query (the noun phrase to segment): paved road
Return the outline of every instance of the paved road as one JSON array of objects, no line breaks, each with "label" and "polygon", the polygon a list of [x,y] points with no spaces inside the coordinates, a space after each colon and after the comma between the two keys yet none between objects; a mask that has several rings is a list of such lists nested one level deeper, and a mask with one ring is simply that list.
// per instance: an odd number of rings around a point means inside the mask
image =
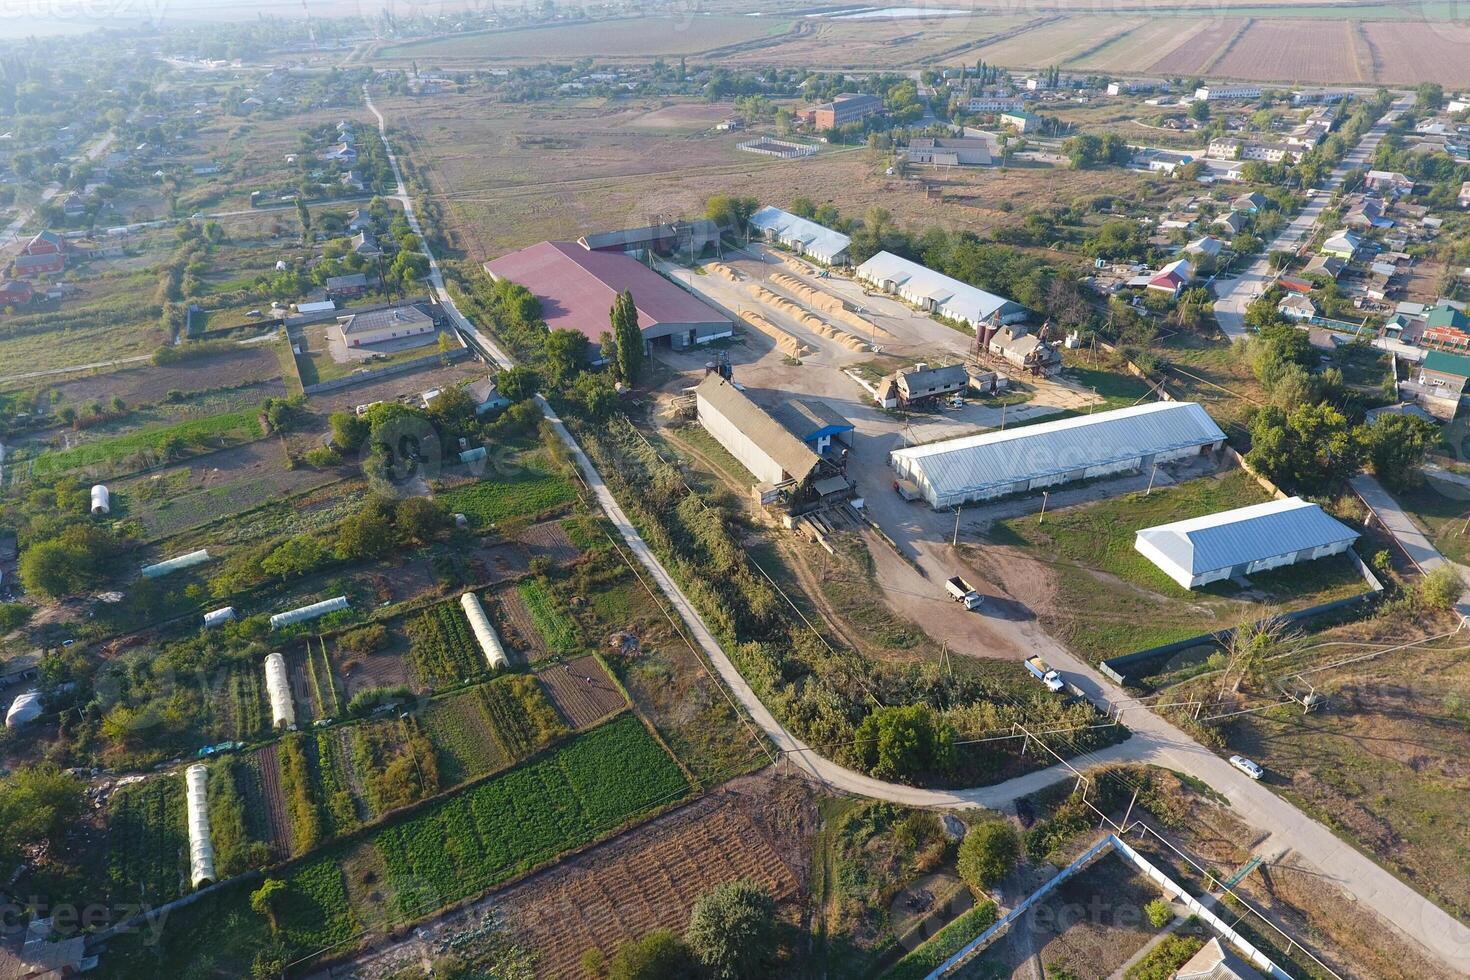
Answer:
[{"label": "paved road", "polygon": [[1421,570],[1428,572],[1444,564],[1445,560],[1429,538],[1412,520],[1382,485],[1371,475],[1365,473],[1354,477],[1349,481],[1352,487],[1410,558]]},{"label": "paved road", "polygon": [[[1293,850],[1317,870],[1434,954],[1458,975],[1470,976],[1470,930],[1262,785],[1252,781],[1159,716],[1130,702],[1127,695],[1032,624],[1018,625],[1013,649],[1040,652],[1098,704],[1119,709],[1134,734],[1128,741],[1071,762],[1078,769],[1124,761],[1153,763],[1200,778],[1226,797],[1240,819],[1272,833],[1274,845]],[[842,767],[819,755],[785,729],[755,694],[721,648],[698,613],[632,525],[584,452],[544,399],[537,400],[624,541],[670,601],[697,643],[751,718],[792,764],[836,790],[913,806],[1001,808],[1038,789],[1075,777],[1070,767],[1058,765],[993,786],[964,790],[928,790],[880,781]],[[430,255],[430,281],[452,318],[503,367],[511,366],[511,359],[458,312]],[[387,150],[407,219],[429,249],[401,179],[395,154]],[[920,560],[930,564],[927,588],[944,579],[935,555],[925,552]],[[364,89],[367,104],[385,133],[385,122]]]},{"label": "paved road", "polygon": [[1407,96],[1400,99],[1364,136],[1357,146],[1347,154],[1331,174],[1325,188],[1309,199],[1304,209],[1293,219],[1248,268],[1234,279],[1216,281],[1215,288],[1218,297],[1214,307],[1216,318],[1223,332],[1232,340],[1246,335],[1244,316],[1249,303],[1267,290],[1274,279],[1269,267],[1269,254],[1275,251],[1292,251],[1312,232],[1333,191],[1340,187],[1347,172],[1367,164],[1391,124],[1410,103]]}]

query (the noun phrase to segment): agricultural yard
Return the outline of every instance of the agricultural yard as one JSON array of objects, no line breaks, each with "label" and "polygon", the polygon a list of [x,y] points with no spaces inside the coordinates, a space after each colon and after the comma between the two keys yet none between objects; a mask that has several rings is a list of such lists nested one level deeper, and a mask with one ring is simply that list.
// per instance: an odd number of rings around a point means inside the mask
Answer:
[{"label": "agricultural yard", "polygon": [[1136,530],[1272,499],[1247,472],[1237,469],[1145,493],[1135,493],[1087,505],[1048,511],[1044,524],[1029,516],[993,524],[985,535],[994,547],[986,549],[986,558],[1004,581],[1013,582],[1051,630],[1084,655],[1097,659],[1137,650],[1258,619],[1286,608],[1300,608],[1366,591],[1366,585],[1346,557],[1329,558],[1251,576],[1249,590],[1228,582],[1186,592],[1133,548]]},{"label": "agricultural yard", "polygon": [[[365,349],[348,352],[340,347],[340,341],[332,341],[329,335],[337,330],[335,322],[312,324],[292,330],[291,339],[301,383],[305,387],[341,379],[355,373],[376,370],[434,355],[437,350],[438,333],[432,337],[415,338],[412,345],[365,354]],[[398,386],[402,391],[402,378],[397,378]]]},{"label": "agricultural yard", "polygon": [[1068,67],[1086,68],[1094,70],[1124,73],[1137,70],[1139,65],[1159,61],[1175,47],[1187,41],[1191,34],[1189,30],[1180,30],[1180,25],[1174,17],[1147,20],[1136,24],[1124,34],[1111,36],[1108,40],[1089,51],[1074,56]]},{"label": "agricultural yard", "polygon": [[352,411],[358,406],[376,401],[393,400],[406,391],[426,391],[483,377],[486,369],[473,361],[464,361],[445,367],[437,363],[431,367],[374,381],[364,381],[337,390],[311,395],[310,403],[313,410],[326,416],[336,411]]},{"label": "agricultural yard", "polygon": [[548,521],[533,526],[518,535],[517,540],[526,547],[532,557],[543,557],[555,564],[564,564],[574,560],[581,553],[579,548],[571,542],[560,521]]},{"label": "agricultural yard", "polygon": [[119,788],[114,795],[109,809],[108,852],[104,868],[111,902],[158,904],[172,900],[182,894],[188,883],[188,836],[185,817],[185,790],[182,773],[173,773]]},{"label": "agricultural yard", "polygon": [[1447,22],[1382,21],[1362,23],[1361,30],[1372,56],[1375,80],[1408,84],[1432,81],[1448,86],[1470,85],[1470,60],[1464,55],[1470,43],[1470,29],[1464,26],[1463,21]]},{"label": "agricultural yard", "polygon": [[624,709],[627,705],[627,699],[609,676],[597,657],[588,655],[546,666],[534,673],[536,678],[561,717],[572,730],[581,730],[592,727],[608,716]]},{"label": "agricultural yard", "polygon": [[934,63],[973,63],[987,40],[1021,30],[1037,21],[1032,16],[987,12],[972,17],[951,16],[897,20],[818,18],[801,21],[794,31],[755,52],[734,50],[722,54],[719,59],[731,64],[748,63],[752,57],[759,62],[818,70],[840,68],[887,69]]}]

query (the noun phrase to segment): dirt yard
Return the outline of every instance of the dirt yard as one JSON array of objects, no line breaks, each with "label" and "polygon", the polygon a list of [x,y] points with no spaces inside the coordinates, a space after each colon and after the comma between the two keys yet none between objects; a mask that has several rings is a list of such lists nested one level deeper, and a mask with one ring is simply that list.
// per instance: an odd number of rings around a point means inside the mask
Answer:
[{"label": "dirt yard", "polygon": [[626,699],[595,657],[583,656],[558,664],[549,665],[537,671],[535,675],[551,701],[568,725],[573,731],[587,729],[613,713],[621,710],[628,704]]}]

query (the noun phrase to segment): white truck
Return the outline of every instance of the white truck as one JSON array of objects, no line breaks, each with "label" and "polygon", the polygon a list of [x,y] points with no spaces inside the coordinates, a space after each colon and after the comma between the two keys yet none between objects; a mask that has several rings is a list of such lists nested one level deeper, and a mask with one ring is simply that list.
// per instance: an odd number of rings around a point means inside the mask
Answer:
[{"label": "white truck", "polygon": [[1050,667],[1038,656],[1033,656],[1025,660],[1025,666],[1029,673],[1045,684],[1050,691],[1054,693],[1059,692],[1064,688],[1064,684],[1058,672]]},{"label": "white truck", "polygon": [[954,576],[946,580],[946,588],[948,592],[957,602],[961,602],[967,610],[977,610],[983,603],[984,597],[972,588],[960,576]]}]

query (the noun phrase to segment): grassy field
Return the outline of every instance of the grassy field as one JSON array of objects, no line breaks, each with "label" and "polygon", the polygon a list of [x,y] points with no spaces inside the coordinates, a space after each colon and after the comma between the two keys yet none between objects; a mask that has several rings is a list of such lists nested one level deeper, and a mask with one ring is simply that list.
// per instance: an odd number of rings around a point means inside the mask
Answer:
[{"label": "grassy field", "polygon": [[258,407],[194,419],[168,426],[152,428],[82,444],[72,449],[43,453],[34,460],[34,472],[41,477],[81,467],[140,469],[166,459],[165,451],[173,444],[183,452],[217,448],[230,444],[261,438],[263,434]]},{"label": "grassy field", "polygon": [[718,48],[779,36],[789,30],[793,22],[787,18],[757,18],[682,14],[674,16],[608,19],[508,30],[487,31],[389,46],[376,52],[375,59],[458,60],[499,61],[572,59],[584,57],[611,58],[691,55]]},{"label": "grassy field", "polygon": [[1146,495],[1137,493],[1047,514],[1044,524],[1031,515],[995,524],[989,536],[994,543],[1016,547],[1026,555],[1045,564],[1055,581],[1056,594],[1049,617],[1069,643],[1090,657],[1099,658],[1137,650],[1223,628],[1285,608],[1298,608],[1364,591],[1366,585],[1345,558],[1326,559],[1250,576],[1249,591],[1227,581],[1187,592],[1133,548],[1136,530],[1270,500],[1264,490],[1246,472],[1237,470],[1215,477],[1196,479]]},{"label": "grassy field", "polygon": [[509,477],[488,479],[456,487],[438,494],[439,501],[452,512],[465,514],[476,526],[484,528],[516,517],[532,517],[562,508],[577,499],[576,486],[565,477],[542,469],[533,457],[522,456],[523,468]]}]

